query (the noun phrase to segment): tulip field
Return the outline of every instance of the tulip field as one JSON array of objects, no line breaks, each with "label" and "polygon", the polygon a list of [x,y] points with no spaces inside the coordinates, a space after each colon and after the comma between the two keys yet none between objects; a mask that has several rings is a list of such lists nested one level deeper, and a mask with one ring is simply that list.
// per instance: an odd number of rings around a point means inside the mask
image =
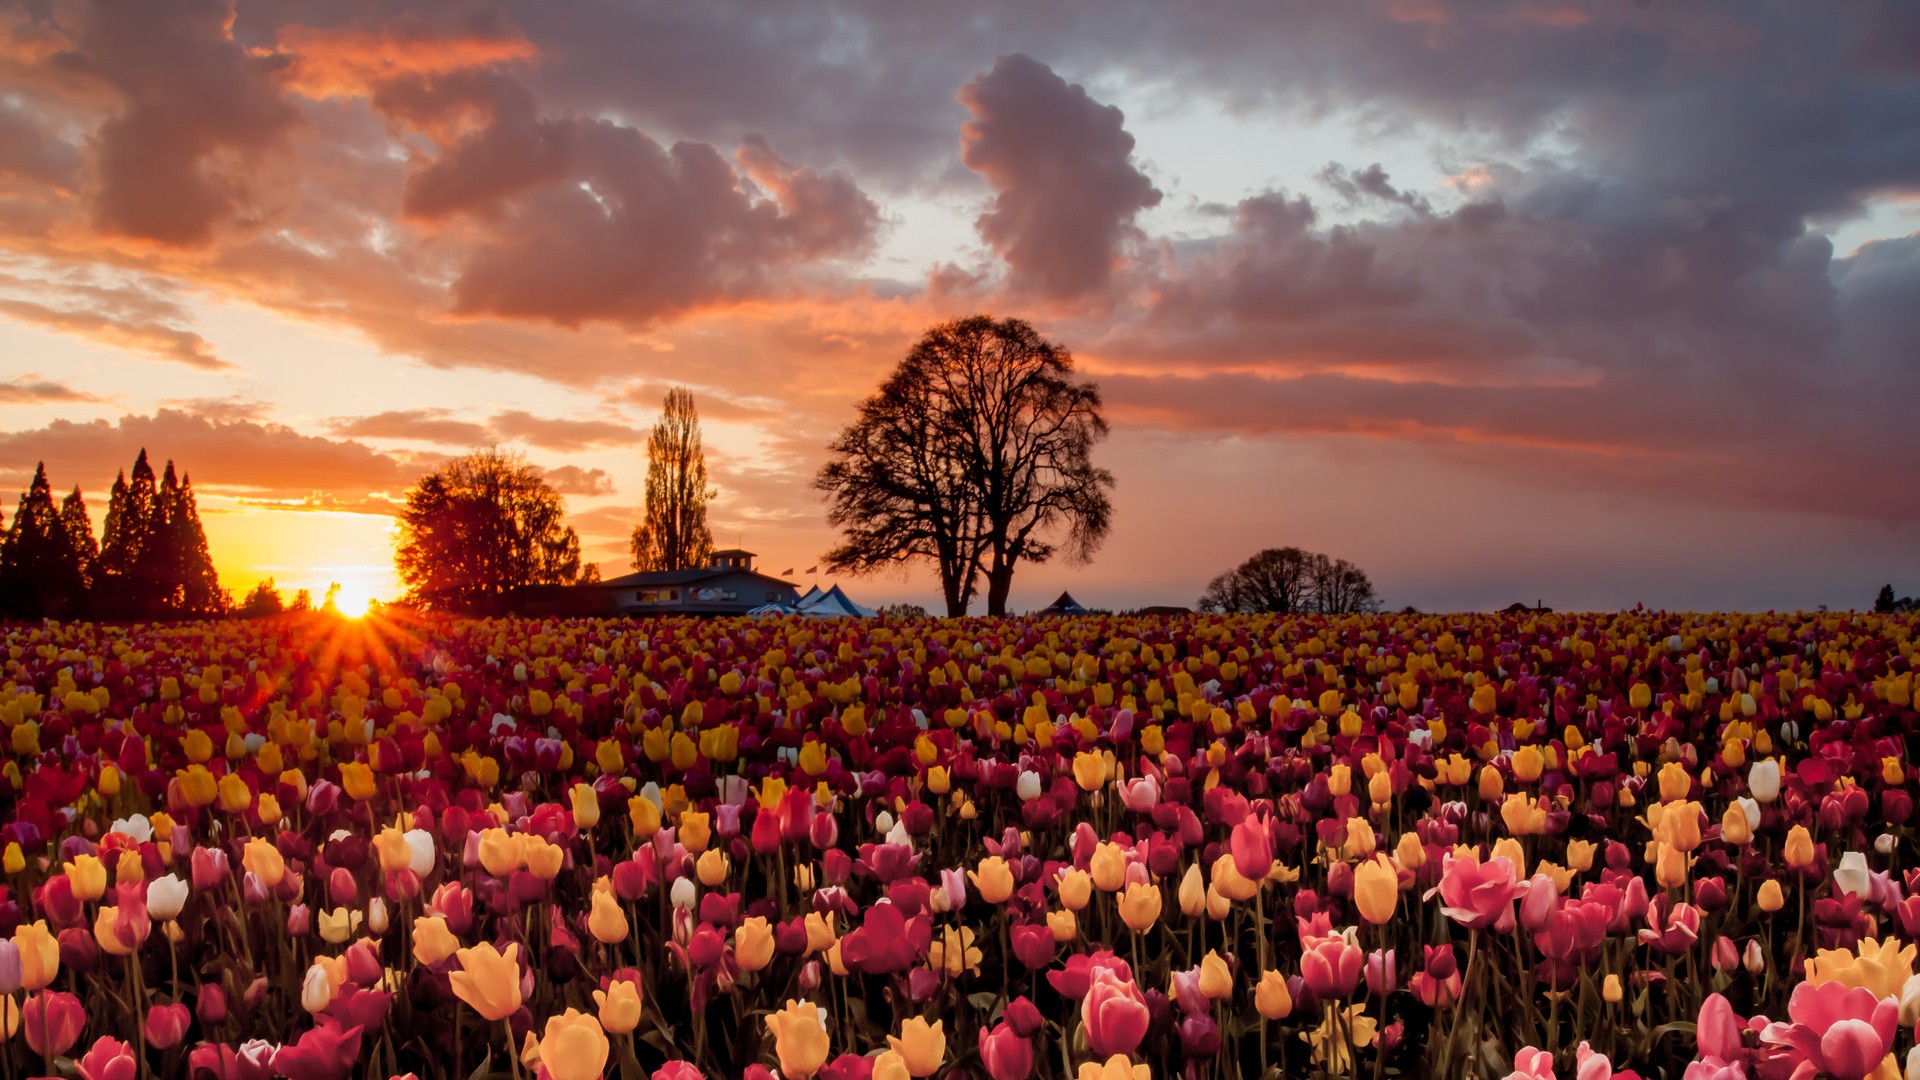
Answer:
[{"label": "tulip field", "polygon": [[1242,1080],[1294,1076],[1754,1080],[1919,1076],[1920,847],[1913,820],[1917,616],[1859,614],[1681,615],[1638,611],[1609,615],[1194,616],[984,620],[462,620],[392,613],[359,621],[309,613],[246,622],[0,625],[0,1035],[0,1078],[586,1078]]}]

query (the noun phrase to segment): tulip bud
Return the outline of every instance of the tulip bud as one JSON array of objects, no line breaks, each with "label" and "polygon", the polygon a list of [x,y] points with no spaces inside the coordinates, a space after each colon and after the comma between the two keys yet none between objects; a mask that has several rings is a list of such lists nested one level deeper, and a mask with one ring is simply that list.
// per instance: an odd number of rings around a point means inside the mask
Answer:
[{"label": "tulip bud", "polygon": [[1624,998],[1624,990],[1620,977],[1616,972],[1607,974],[1603,983],[1603,999],[1610,1004],[1619,1004]]},{"label": "tulip bud", "polygon": [[225,1020],[227,1015],[227,1001],[224,989],[217,983],[205,983],[200,986],[195,1005],[196,1015],[204,1028],[219,1024]]}]

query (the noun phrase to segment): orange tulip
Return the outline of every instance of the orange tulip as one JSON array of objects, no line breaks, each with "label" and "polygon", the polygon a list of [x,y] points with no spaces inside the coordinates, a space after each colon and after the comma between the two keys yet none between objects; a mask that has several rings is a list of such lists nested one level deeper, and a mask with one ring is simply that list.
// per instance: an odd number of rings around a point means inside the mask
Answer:
[{"label": "orange tulip", "polygon": [[596,891],[593,896],[588,922],[588,929],[594,938],[604,944],[613,944],[627,940],[629,933],[629,924],[625,913],[616,899],[608,892]]},{"label": "orange tulip", "polygon": [[767,919],[759,915],[745,919],[734,931],[734,950],[736,960],[741,971],[750,972],[762,970],[771,962],[776,946],[776,941]]},{"label": "orange tulip", "polygon": [[1135,881],[1127,887],[1119,902],[1119,913],[1124,923],[1137,934],[1149,929],[1158,921],[1162,908],[1162,891],[1155,885]]},{"label": "orange tulip", "polygon": [[1015,882],[1012,872],[1003,858],[999,856],[990,856],[980,861],[976,870],[969,872],[969,877],[978,892],[985,901],[992,904],[1004,903],[1014,892]]},{"label": "orange tulip", "polygon": [[450,931],[444,919],[438,916],[422,916],[414,918],[413,927],[412,952],[417,963],[428,966],[438,963],[455,954],[460,948],[458,939]]},{"label": "orange tulip", "polygon": [[279,851],[271,844],[264,840],[256,838],[248,841],[243,849],[242,865],[246,871],[254,873],[266,887],[272,888],[278,885],[285,875],[285,863]]}]

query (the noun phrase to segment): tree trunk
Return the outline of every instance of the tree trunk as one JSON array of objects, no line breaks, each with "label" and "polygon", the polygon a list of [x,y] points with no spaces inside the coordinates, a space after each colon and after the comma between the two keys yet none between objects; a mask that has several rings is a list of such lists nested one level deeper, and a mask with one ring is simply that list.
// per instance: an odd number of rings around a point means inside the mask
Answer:
[{"label": "tree trunk", "polygon": [[1004,562],[997,556],[988,574],[988,604],[987,615],[992,616],[1006,616],[1006,607],[1013,574],[1014,564],[1010,561]]}]

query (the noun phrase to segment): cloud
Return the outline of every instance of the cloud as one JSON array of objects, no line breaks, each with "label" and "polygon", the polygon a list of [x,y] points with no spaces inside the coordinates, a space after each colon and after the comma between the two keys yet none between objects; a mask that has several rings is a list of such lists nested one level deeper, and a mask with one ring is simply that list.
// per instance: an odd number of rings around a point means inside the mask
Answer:
[{"label": "cloud", "polygon": [[611,475],[603,469],[568,465],[544,470],[545,479],[559,494],[592,497],[614,494],[614,485]]},{"label": "cloud", "polygon": [[58,77],[101,89],[115,105],[91,135],[90,218],[103,234],[194,249],[210,244],[218,228],[242,223],[253,212],[259,168],[300,118],[279,90],[277,58],[252,52],[232,38],[232,0],[183,0],[162,6],[131,0],[81,0],[58,6],[52,20],[36,29],[64,37],[63,46],[44,61]]},{"label": "cloud", "polygon": [[419,441],[459,447],[479,447],[494,442],[494,432],[485,425],[453,418],[450,410],[439,408],[421,408],[408,410],[394,410],[358,417],[338,417],[328,421],[328,430],[337,435],[386,440]]},{"label": "cloud", "polygon": [[0,405],[29,405],[91,403],[101,401],[99,397],[86,392],[77,390],[63,383],[47,380],[35,375],[30,374],[0,382]]},{"label": "cloud", "polygon": [[454,12],[402,11],[385,21],[369,20],[361,24],[323,28],[294,24],[279,28],[276,37],[277,50],[292,59],[285,81],[291,91],[310,98],[365,96],[400,80],[444,77],[464,71],[530,62],[537,58],[540,50],[509,23],[499,9],[488,7]]},{"label": "cloud", "polygon": [[1125,246],[1140,239],[1134,215],[1159,203],[1162,194],[1131,160],[1135,139],[1125,131],[1121,110],[1094,101],[1081,86],[1069,84],[1045,65],[1021,53],[1001,57],[991,70],[962,86],[958,99],[972,113],[962,132],[962,160],[997,190],[991,208],[977,219],[978,232],[1009,266],[1013,290],[1049,300],[1075,300],[1106,290]]},{"label": "cloud", "polygon": [[115,348],[208,371],[224,370],[233,366],[218,356],[212,344],[190,328],[192,313],[171,295],[177,290],[169,280],[143,275],[111,275],[112,283],[101,284],[95,272],[82,268],[64,272],[42,260],[23,260],[18,273],[0,273],[0,316],[88,339]]},{"label": "cloud", "polygon": [[115,421],[75,422],[57,419],[44,427],[0,434],[0,482],[25,481],[35,462],[45,461],[50,473],[76,481],[89,490],[105,490],[116,473],[128,467],[144,447],[156,463],[170,459],[192,477],[201,492],[285,501],[330,500],[361,501],[371,494],[402,492],[417,475],[395,458],[357,443],[305,435],[282,425],[243,420],[217,420],[166,408],[149,415],[126,415]]},{"label": "cloud", "polygon": [[593,447],[631,445],[645,440],[645,432],[629,424],[604,421],[578,420],[542,417],[520,410],[504,410],[495,414],[490,423],[492,431],[503,439],[523,442],[535,447],[564,452],[577,451]]}]

